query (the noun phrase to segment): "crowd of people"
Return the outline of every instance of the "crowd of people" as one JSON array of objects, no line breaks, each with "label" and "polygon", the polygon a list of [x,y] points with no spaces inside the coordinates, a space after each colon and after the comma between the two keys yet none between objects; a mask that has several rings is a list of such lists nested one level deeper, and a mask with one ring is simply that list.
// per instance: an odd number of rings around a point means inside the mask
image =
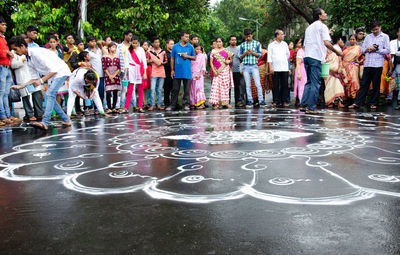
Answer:
[{"label": "crowd of people", "polygon": [[[210,106],[214,110],[222,108],[242,107],[267,107],[264,96],[271,91],[273,99],[271,107],[288,107],[291,103],[309,113],[314,113],[318,104],[322,103],[328,107],[341,107],[358,108],[364,106],[367,96],[370,96],[369,108],[376,109],[380,96],[391,95],[396,103],[400,86],[400,28],[396,40],[389,42],[389,36],[382,32],[380,22],[374,21],[371,25],[371,33],[364,38],[364,31],[359,29],[346,40],[343,36],[331,39],[330,29],[324,24],[328,15],[320,8],[313,11],[314,22],[307,28],[304,38],[299,38],[292,42],[286,43],[284,30],[276,30],[274,39],[265,50],[259,41],[253,39],[253,31],[245,28],[243,36],[231,35],[228,40],[229,47],[224,47],[224,38],[218,36],[212,44],[212,49],[207,55],[199,42],[199,36],[183,31],[180,35],[180,41],[176,43],[170,38],[163,49],[158,36],[142,42],[131,30],[124,31],[122,43],[116,43],[108,36],[101,40],[89,35],[85,43],[71,34],[64,35],[66,45],[61,44],[59,32],[51,31],[48,36],[48,42],[41,47],[36,43],[38,28],[34,26],[27,27],[26,33],[13,37],[7,42],[4,37],[7,25],[0,16],[0,126],[21,123],[20,119],[13,117],[8,94],[18,91],[21,97],[25,113],[24,120],[36,127],[48,130],[52,117],[57,116],[63,121],[56,126],[65,127],[71,126],[71,117],[92,114],[108,115],[128,112],[131,108],[141,113],[158,110],[173,111],[181,108],[185,110],[202,109]],[[212,81],[210,97],[206,99],[204,81],[208,68]],[[181,85],[183,85],[182,105],[178,104]],[[294,92],[291,99],[291,88]]]}]

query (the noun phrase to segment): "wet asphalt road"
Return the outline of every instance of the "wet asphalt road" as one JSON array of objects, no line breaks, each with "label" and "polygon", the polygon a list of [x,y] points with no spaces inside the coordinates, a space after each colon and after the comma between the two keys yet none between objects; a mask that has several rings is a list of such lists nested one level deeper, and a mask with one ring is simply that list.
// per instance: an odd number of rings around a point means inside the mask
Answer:
[{"label": "wet asphalt road", "polygon": [[75,120],[70,130],[54,129],[46,133],[29,127],[1,128],[0,185],[0,254],[400,254],[400,116],[398,112],[363,112],[320,111],[317,115],[307,115],[293,109],[255,109],[139,114],[116,116],[106,119],[91,117]]}]

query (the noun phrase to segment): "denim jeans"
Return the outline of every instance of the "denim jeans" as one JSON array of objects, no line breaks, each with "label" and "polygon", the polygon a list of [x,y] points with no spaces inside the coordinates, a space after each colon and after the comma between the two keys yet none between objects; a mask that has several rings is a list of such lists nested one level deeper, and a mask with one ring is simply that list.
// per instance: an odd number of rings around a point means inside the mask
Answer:
[{"label": "denim jeans", "polygon": [[70,121],[68,117],[56,100],[57,93],[59,89],[63,86],[66,80],[67,76],[63,76],[56,79],[52,81],[52,82],[48,87],[48,89],[46,93],[46,105],[45,110],[44,117],[42,121],[47,125],[49,125],[52,112],[54,110],[64,122]]},{"label": "denim jeans", "polygon": [[304,60],[305,67],[307,75],[307,82],[305,85],[302,99],[301,104],[301,106],[306,107],[310,110],[315,110],[319,95],[319,91],[321,84],[321,61],[312,58],[306,57]]},{"label": "denim jeans", "polygon": [[149,105],[154,107],[155,103],[155,97],[157,100],[157,106],[160,107],[163,105],[163,98],[164,82],[165,78],[157,77],[151,77],[151,93],[147,103]]},{"label": "denim jeans", "polygon": [[0,119],[3,119],[11,117],[11,115],[9,105],[9,101],[8,97],[9,95],[10,89],[13,83],[12,77],[10,69],[4,66],[0,65]]},{"label": "denim jeans", "polygon": [[265,102],[264,101],[264,100],[262,88],[260,80],[260,76],[258,67],[255,63],[255,65],[243,65],[243,74],[246,85],[247,100],[248,98],[247,104],[253,104],[253,100],[251,90],[251,75],[252,75],[255,82],[256,88],[257,86],[258,97],[259,103]]}]

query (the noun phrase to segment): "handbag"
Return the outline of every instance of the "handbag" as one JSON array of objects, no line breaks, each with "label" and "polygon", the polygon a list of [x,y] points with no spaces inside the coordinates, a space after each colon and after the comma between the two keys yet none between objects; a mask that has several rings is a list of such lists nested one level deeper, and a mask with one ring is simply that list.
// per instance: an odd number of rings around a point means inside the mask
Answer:
[{"label": "handbag", "polygon": [[21,96],[19,90],[10,89],[9,98],[9,102],[13,102],[12,103],[16,102],[20,102],[21,100]]}]

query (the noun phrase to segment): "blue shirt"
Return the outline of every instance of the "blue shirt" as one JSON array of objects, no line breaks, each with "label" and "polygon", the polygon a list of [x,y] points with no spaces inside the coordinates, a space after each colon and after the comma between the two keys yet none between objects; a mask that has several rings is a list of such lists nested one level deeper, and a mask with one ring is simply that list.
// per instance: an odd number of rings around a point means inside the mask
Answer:
[{"label": "blue shirt", "polygon": [[189,42],[186,46],[182,46],[180,41],[178,43],[174,45],[172,49],[171,56],[175,58],[175,67],[174,65],[175,70],[175,74],[174,78],[181,79],[191,79],[192,77],[191,64],[191,60],[189,59],[185,59],[178,54],[183,53],[185,53],[190,56],[195,56],[195,52],[193,47]]},{"label": "blue shirt", "polygon": [[31,42],[33,43],[28,43],[28,48],[31,48],[40,47],[38,44],[33,41]]}]

